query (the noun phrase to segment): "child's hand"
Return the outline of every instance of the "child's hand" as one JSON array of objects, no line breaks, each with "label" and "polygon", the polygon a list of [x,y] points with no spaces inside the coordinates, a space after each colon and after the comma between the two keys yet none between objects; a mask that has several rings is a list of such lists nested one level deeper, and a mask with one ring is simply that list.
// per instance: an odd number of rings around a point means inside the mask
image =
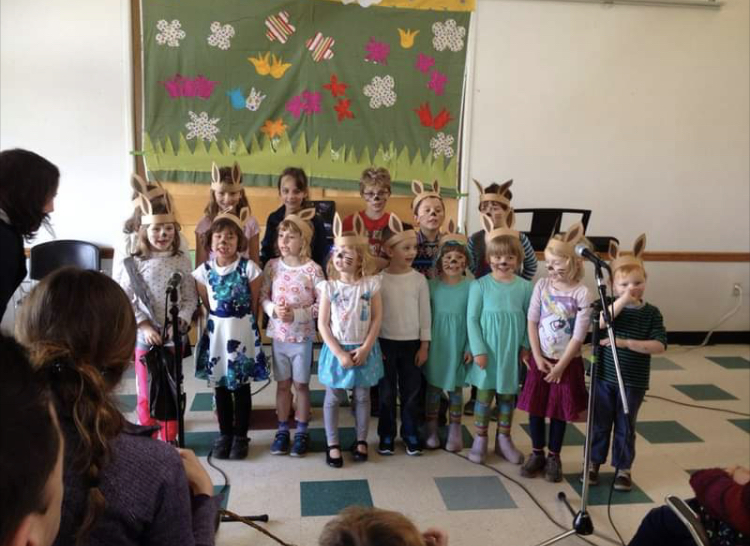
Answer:
[{"label": "child's hand", "polygon": [[473,358],[471,353],[467,352],[464,355],[464,364],[469,364],[472,362]]},{"label": "child's hand", "polygon": [[370,348],[363,345],[356,349],[351,352],[351,356],[355,366],[359,366],[364,365],[370,352]]},{"label": "child's hand", "polygon": [[[628,345],[629,340],[621,338],[616,337],[615,340],[617,348],[629,348]],[[611,346],[610,341],[608,337],[600,340],[600,346]]]},{"label": "child's hand", "polygon": [[282,299],[281,302],[274,307],[274,312],[276,315],[282,322],[289,323],[293,322],[294,318],[294,313],[292,308],[286,304],[285,300]]},{"label": "child's hand", "polygon": [[521,362],[525,365],[527,369],[530,367],[529,361],[531,354],[529,350],[525,348],[521,348],[519,352],[519,361]]},{"label": "child's hand", "polygon": [[550,362],[540,354],[539,356],[534,356],[534,360],[539,371],[545,374],[549,373],[553,369],[553,364]]},{"label": "child's hand", "polygon": [[621,294],[618,299],[620,299],[625,305],[634,304],[638,303],[639,300],[635,297],[630,289],[626,289],[626,291]]},{"label": "child's hand", "polygon": [[433,528],[429,528],[423,532],[422,535],[426,546],[448,546],[448,537],[447,533],[439,529]]},{"label": "child's hand", "polygon": [[198,459],[192,450],[178,449],[183,464],[190,489],[193,495],[197,496],[201,494],[211,496],[213,495],[213,485],[207,472]]},{"label": "child's hand", "polygon": [[338,360],[342,367],[346,369],[354,367],[356,365],[353,359],[351,353],[345,352],[338,356]]},{"label": "child's hand", "polygon": [[548,374],[544,378],[545,381],[549,383],[554,383],[559,384],[562,376],[565,370],[561,366],[557,365],[552,365],[550,370]]},{"label": "child's hand", "polygon": [[145,322],[138,326],[142,332],[146,342],[151,345],[162,345],[162,339],[158,331],[154,328],[150,322]]},{"label": "child's hand", "polygon": [[485,369],[488,363],[488,358],[486,354],[482,354],[484,355],[475,355],[474,357],[474,361],[479,368],[483,370]]},{"label": "child's hand", "polygon": [[422,367],[426,363],[428,356],[429,351],[428,346],[422,346],[418,351],[415,356],[414,364],[418,367]]}]

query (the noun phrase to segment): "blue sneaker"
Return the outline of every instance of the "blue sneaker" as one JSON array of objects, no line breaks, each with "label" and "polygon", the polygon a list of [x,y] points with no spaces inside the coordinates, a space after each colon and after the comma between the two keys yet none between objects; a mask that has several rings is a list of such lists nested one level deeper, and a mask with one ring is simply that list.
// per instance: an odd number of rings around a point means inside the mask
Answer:
[{"label": "blue sneaker", "polygon": [[393,455],[395,451],[394,446],[394,442],[392,438],[388,437],[381,437],[378,448],[378,452],[380,455],[384,455],[388,456]]},{"label": "blue sneaker", "polygon": [[285,455],[289,453],[290,445],[290,435],[289,431],[278,431],[275,436],[274,440],[271,447],[271,455]]},{"label": "blue sneaker", "polygon": [[404,438],[404,441],[406,445],[406,449],[407,455],[412,456],[418,456],[422,455],[422,449],[421,444],[418,438],[412,436]]},{"label": "blue sneaker", "polygon": [[292,448],[290,454],[293,457],[304,457],[308,450],[309,435],[306,433],[301,433],[297,432],[299,433],[295,433]]}]

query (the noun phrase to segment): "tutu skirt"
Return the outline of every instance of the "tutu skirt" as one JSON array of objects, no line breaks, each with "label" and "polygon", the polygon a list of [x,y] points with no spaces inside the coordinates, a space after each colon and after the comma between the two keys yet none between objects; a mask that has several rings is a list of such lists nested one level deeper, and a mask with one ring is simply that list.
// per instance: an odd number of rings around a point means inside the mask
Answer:
[{"label": "tutu skirt", "polygon": [[[549,383],[544,380],[545,374],[538,369],[532,356],[530,358],[530,367],[527,374],[523,389],[518,398],[517,407],[534,416],[552,418],[568,422],[579,422],[585,420],[588,398],[584,380],[584,369],[582,357],[574,357],[563,374],[560,383]],[[558,361],[548,359],[552,364]]]},{"label": "tutu skirt", "polygon": [[[324,343],[318,359],[318,378],[321,383],[332,388],[350,389],[356,387],[369,387],[377,385],[384,373],[383,368],[383,358],[379,344],[376,340],[364,365],[348,368],[344,368]],[[348,352],[357,349],[360,345],[345,345],[341,348]]]}]

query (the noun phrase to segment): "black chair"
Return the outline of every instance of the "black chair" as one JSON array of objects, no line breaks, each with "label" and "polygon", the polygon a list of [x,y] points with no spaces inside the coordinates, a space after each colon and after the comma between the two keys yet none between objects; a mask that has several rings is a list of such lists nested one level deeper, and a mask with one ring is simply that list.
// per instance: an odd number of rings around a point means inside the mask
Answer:
[{"label": "black chair", "polygon": [[30,271],[29,276],[32,280],[39,281],[48,274],[64,266],[74,266],[84,269],[99,271],[101,268],[100,251],[99,247],[89,242],[74,240],[57,240],[36,245],[31,248],[30,255]]},{"label": "black chair", "polygon": [[332,244],[333,238],[332,226],[336,210],[336,206],[335,201],[329,200],[321,200],[312,202],[315,207],[317,215],[322,219],[325,227],[327,240]]},{"label": "black chair", "polygon": [[[564,214],[581,214],[580,220],[586,230],[587,230],[592,210],[584,209],[560,208],[523,208],[514,210],[515,214],[531,214],[531,225],[529,231],[525,232],[534,250],[539,251],[544,250],[550,237],[554,234],[560,232],[563,227],[561,223]],[[613,240],[620,243],[614,236],[592,236],[586,235],[596,251],[606,253],[609,247],[609,242]]]},{"label": "black chair", "polygon": [[710,540],[704,527],[699,518],[685,501],[678,497],[673,495],[669,495],[665,498],[665,502],[688,530],[697,546],[710,546]]}]

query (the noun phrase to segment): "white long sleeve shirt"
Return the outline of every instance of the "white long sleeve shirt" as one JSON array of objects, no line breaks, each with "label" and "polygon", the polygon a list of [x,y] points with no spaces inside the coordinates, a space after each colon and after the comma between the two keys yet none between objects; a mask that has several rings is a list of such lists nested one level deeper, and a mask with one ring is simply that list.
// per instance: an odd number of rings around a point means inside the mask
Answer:
[{"label": "white long sleeve shirt", "polygon": [[382,293],[383,318],[380,333],[381,338],[392,340],[410,340],[431,341],[431,314],[429,290],[426,278],[415,269],[403,274],[392,274],[382,271]]}]

